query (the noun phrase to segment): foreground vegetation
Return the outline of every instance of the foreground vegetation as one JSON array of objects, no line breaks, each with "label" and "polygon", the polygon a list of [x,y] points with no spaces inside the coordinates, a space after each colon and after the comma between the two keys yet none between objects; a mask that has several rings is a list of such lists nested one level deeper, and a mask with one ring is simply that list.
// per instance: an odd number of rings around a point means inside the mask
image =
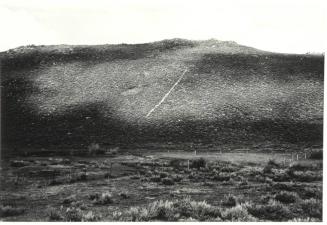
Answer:
[{"label": "foreground vegetation", "polygon": [[[136,155],[121,152],[117,153],[117,149],[107,150],[110,154],[98,156],[94,155],[94,151],[99,152],[99,147],[88,148],[90,156],[86,157],[71,156],[63,158],[57,157],[27,157],[19,159],[13,159],[2,164],[1,183],[1,197],[0,216],[2,220],[17,221],[156,221],[322,221],[322,160],[315,160],[309,159],[284,163],[284,156],[266,154],[267,162],[259,162],[257,157],[245,162],[234,162],[222,160],[224,154],[209,153],[200,155],[192,155],[188,158],[188,153],[180,153],[180,157],[168,158],[166,153],[150,153],[146,152]],[[229,153],[236,156],[244,153]]]}]

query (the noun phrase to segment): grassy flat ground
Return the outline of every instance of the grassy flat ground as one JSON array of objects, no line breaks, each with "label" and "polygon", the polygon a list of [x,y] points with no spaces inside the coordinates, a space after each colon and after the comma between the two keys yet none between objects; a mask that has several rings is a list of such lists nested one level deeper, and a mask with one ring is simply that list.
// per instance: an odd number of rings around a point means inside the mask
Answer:
[{"label": "grassy flat ground", "polygon": [[[266,221],[309,220],[321,221],[322,167],[322,161],[306,159],[292,161],[291,155],[277,152],[268,153],[240,152],[204,152],[200,153],[175,151],[138,151],[138,154],[120,153],[114,156],[103,156],[83,157],[77,156],[55,157],[32,157],[14,158],[1,162],[1,187],[0,194],[2,206],[8,205],[17,210],[12,214],[7,215],[2,207],[2,220],[9,221],[27,221],[80,220],[87,221],[98,220],[102,221],[159,220],[198,220],[251,221],[255,220]],[[154,209],[143,217],[137,217],[135,211],[142,209],[133,207],[148,207],[160,200],[167,200],[166,205],[171,201],[189,201],[200,202],[204,201],[213,208],[217,209],[219,213],[212,217],[203,217],[195,213],[192,218],[182,215],[177,218],[161,216]],[[206,164],[204,167],[194,168],[194,161],[199,161],[200,157],[204,159]],[[288,197],[283,197],[280,203],[277,195],[284,191]],[[243,217],[239,213],[233,214],[235,209],[240,210],[240,205]],[[228,196],[232,196],[237,201],[228,200]],[[259,211],[258,206],[267,211],[263,212]],[[315,207],[310,212],[309,207]],[[234,216],[230,217],[230,210]]]}]

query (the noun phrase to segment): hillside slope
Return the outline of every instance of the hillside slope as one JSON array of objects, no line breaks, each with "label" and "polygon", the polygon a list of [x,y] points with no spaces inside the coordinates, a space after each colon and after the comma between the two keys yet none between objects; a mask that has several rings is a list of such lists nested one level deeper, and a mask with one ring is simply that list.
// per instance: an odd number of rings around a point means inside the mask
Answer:
[{"label": "hillside slope", "polygon": [[[121,145],[152,142],[197,142],[218,144],[235,143],[253,143],[270,142],[278,144],[283,143],[292,143],[310,145],[322,143],[324,56],[279,54],[262,51],[230,42],[223,42],[215,40],[201,41],[192,41],[175,39],[146,44],[130,45],[76,46],[38,46],[22,47],[1,53],[1,77],[2,145],[10,147],[14,146],[47,147],[81,147],[93,142]],[[145,116],[160,100],[186,69],[185,75],[163,104],[147,118]]]}]

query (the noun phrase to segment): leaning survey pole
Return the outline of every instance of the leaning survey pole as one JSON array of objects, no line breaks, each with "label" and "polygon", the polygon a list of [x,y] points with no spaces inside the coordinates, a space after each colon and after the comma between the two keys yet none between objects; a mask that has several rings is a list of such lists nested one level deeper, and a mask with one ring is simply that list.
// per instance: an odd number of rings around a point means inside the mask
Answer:
[{"label": "leaning survey pole", "polygon": [[157,108],[162,104],[169,95],[182,79],[185,74],[187,71],[187,70],[186,68],[179,78],[170,89],[157,104],[147,113],[146,118],[148,118],[156,109]]}]

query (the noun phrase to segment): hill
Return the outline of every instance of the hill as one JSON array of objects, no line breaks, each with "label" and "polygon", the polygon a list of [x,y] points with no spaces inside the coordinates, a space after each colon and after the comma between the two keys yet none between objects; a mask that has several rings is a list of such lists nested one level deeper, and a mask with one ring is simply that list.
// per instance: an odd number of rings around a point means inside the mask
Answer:
[{"label": "hill", "polygon": [[[51,46],[29,46],[17,48],[1,53],[1,109],[2,145],[5,150],[15,147],[36,148],[79,148],[95,142],[111,145],[131,145],[151,143],[205,143],[217,145],[230,144],[252,144],[268,143],[279,144],[288,143],[309,146],[322,144],[323,114],[323,102],[324,56],[309,55],[280,54],[263,51],[235,43],[214,40],[196,41],[173,39],[153,43],[130,45],[71,46],[67,45]],[[145,116],[162,98],[185,70],[187,71],[181,81],[164,102],[149,117]]]}]

